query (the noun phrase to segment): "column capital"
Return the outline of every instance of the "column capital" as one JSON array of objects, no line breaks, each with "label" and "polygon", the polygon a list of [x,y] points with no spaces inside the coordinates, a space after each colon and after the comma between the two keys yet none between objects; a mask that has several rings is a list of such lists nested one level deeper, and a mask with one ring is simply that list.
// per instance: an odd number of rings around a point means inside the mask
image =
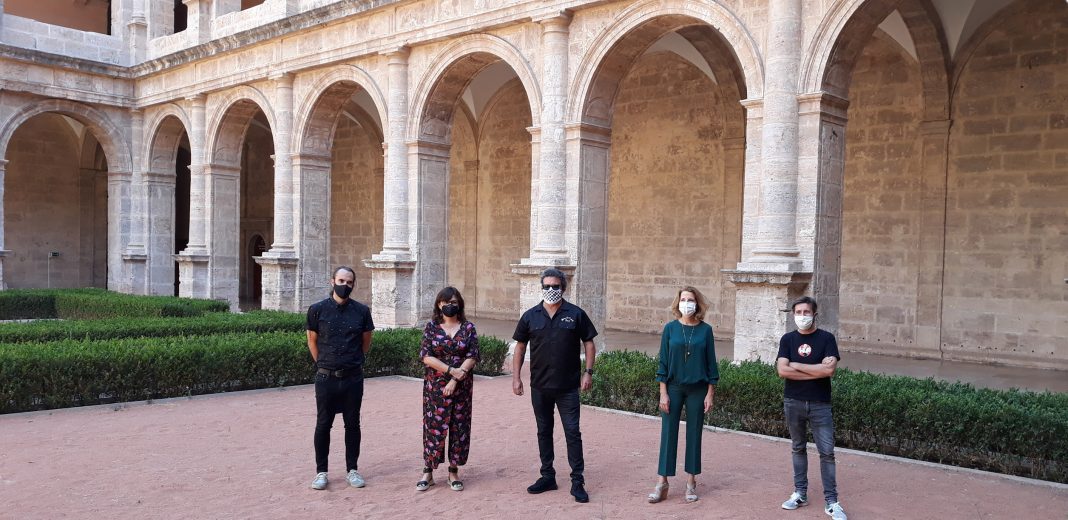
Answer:
[{"label": "column capital", "polygon": [[186,96],[184,99],[190,102],[195,106],[199,105],[199,106],[203,107],[206,103],[206,99],[207,95],[204,93],[196,93]]},{"label": "column capital", "polygon": [[795,285],[807,285],[812,279],[813,272],[789,270],[770,270],[762,266],[755,268],[743,268],[741,263],[738,269],[724,269],[720,271],[735,285],[776,285],[780,286]]},{"label": "column capital", "polygon": [[388,63],[391,65],[407,65],[411,50],[406,44],[380,52],[379,54],[388,58]]},{"label": "column capital", "polygon": [[292,87],[295,75],[294,73],[286,71],[274,71],[268,75],[268,79],[277,82],[281,86],[285,86]]},{"label": "column capital", "polygon": [[848,99],[839,96],[828,92],[816,92],[798,95],[799,114],[806,115],[819,113],[824,117],[838,122],[843,125],[847,120],[847,113],[849,105]]},{"label": "column capital", "polygon": [[545,32],[554,32],[567,31],[569,27],[572,17],[570,10],[566,9],[547,13],[532,18],[534,22],[540,24]]}]

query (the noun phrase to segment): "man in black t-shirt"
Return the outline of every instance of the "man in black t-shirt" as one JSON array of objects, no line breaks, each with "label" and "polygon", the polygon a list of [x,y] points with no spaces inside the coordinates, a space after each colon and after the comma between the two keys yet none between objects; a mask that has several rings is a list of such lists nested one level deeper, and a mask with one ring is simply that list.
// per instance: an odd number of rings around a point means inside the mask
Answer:
[{"label": "man in black t-shirt", "polygon": [[807,504],[807,429],[810,424],[820,459],[820,468],[826,503],[825,512],[835,520],[846,520],[846,515],[839,504],[836,487],[831,389],[831,380],[840,357],[835,337],[829,332],[816,328],[814,320],[817,312],[817,302],[806,295],[791,303],[791,311],[798,330],[787,333],[780,340],[776,363],[778,375],[785,380],[784,411],[791,438],[795,491],[782,505],[783,509],[792,510]]},{"label": "man in black t-shirt", "polygon": [[[577,502],[584,503],[590,501],[584,486],[584,463],[579,425],[580,407],[579,390],[587,391],[591,386],[596,351],[593,341],[597,331],[586,313],[580,308],[562,299],[567,286],[565,274],[555,268],[545,269],[541,276],[543,301],[525,312],[518,323],[512,338],[517,342],[513,354],[513,393],[523,395],[521,372],[528,341],[531,349],[531,398],[536,420],[541,466],[541,477],[527,489],[529,493],[534,494],[557,489],[553,465],[554,457],[553,435],[554,407],[558,408],[565,435],[572,482],[571,493]],[[581,369],[580,353],[585,350],[585,371]]]},{"label": "man in black t-shirt", "polygon": [[308,347],[316,366],[315,391],[317,410],[314,444],[317,473],[310,487],[317,490],[325,489],[328,482],[327,476],[330,433],[335,416],[339,412],[344,416],[347,482],[354,487],[364,487],[365,481],[357,471],[361,440],[360,420],[364,383],[362,366],[367,352],[371,349],[372,332],[374,327],[369,308],[349,297],[354,286],[354,271],[348,267],[339,267],[334,271],[331,296],[310,306],[306,323]]}]

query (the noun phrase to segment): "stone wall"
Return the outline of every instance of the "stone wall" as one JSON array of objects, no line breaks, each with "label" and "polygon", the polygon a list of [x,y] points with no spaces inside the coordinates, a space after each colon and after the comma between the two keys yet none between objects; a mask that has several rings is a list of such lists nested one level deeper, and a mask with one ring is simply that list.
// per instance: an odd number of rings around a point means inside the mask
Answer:
[{"label": "stone wall", "polygon": [[[382,249],[383,175],[383,151],[381,138],[371,119],[350,102],[345,108],[356,120],[351,119],[344,114],[339,116],[332,147],[329,258],[330,271],[341,265],[352,267],[356,273],[356,283],[352,297],[362,302],[371,302],[371,272],[362,262]],[[327,281],[322,280],[324,288]]]},{"label": "stone wall", "polygon": [[1037,11],[1017,13],[1006,19],[980,44],[960,75],[955,98],[950,148],[942,346],[948,357],[1068,368],[1068,270],[1068,95],[1068,11],[1062,2],[1036,2]]},{"label": "stone wall", "polygon": [[274,162],[272,158],[274,151],[273,137],[261,111],[248,126],[242,152],[241,185],[240,240],[239,244],[240,272],[240,297],[244,300],[259,300],[262,289],[258,277],[252,276],[260,272],[260,268],[252,259],[257,253],[252,246],[253,240],[256,236],[262,237],[268,249],[273,242],[274,178]]},{"label": "stone wall", "polygon": [[479,163],[475,131],[468,112],[457,107],[454,117],[451,135],[452,141],[449,160],[448,249],[447,283],[459,290],[464,297],[466,316],[476,316],[479,309],[478,288],[480,279],[476,263],[478,256],[478,231],[477,227]]},{"label": "stone wall", "polygon": [[[839,342],[846,348],[902,355],[916,348],[915,337],[919,232],[921,215],[921,135],[919,130],[923,106],[922,82],[917,61],[892,40],[880,34],[870,39],[856,64],[850,84],[843,199]],[[937,358],[937,345],[925,345],[934,351]]]},{"label": "stone wall", "polygon": [[[4,188],[4,218],[5,246],[10,252],[4,260],[5,280],[9,288],[64,287],[92,286],[99,262],[106,262],[106,178],[104,173],[80,168],[82,142],[81,125],[72,124],[62,116],[45,114],[30,119],[16,131],[7,151],[8,162]],[[103,243],[102,259],[93,248]],[[49,259],[49,252],[58,252],[60,256]],[[104,227],[98,225],[98,216],[104,218]]]},{"label": "stone wall", "polygon": [[736,248],[724,247],[741,234],[736,219],[728,218],[729,212],[741,213],[740,193],[727,193],[723,141],[725,104],[738,101],[722,99],[719,86],[691,63],[672,53],[655,53],[640,58],[622,82],[614,108],[608,204],[607,328],[659,333],[666,321],[673,319],[669,308],[680,285],[693,285],[704,293],[712,305],[705,318],[721,336],[734,329],[733,306],[720,305],[720,292],[734,290],[719,271],[734,266],[740,253]]}]

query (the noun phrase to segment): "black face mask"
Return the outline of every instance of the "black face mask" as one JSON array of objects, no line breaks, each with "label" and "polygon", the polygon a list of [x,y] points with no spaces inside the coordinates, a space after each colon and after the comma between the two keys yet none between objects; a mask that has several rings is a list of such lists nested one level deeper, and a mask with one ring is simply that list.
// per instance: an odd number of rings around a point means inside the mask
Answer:
[{"label": "black face mask", "polygon": [[445,304],[441,309],[442,314],[448,317],[452,317],[456,316],[459,312],[459,306],[455,304]]},{"label": "black face mask", "polygon": [[348,298],[352,291],[353,291],[353,287],[346,284],[341,284],[333,286],[333,291],[337,296],[343,300]]}]

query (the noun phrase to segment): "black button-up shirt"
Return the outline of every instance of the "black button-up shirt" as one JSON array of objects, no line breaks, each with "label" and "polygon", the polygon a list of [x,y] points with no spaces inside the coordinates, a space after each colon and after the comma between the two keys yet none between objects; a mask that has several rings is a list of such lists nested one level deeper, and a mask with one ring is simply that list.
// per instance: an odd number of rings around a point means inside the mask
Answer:
[{"label": "black button-up shirt", "polygon": [[369,308],[361,303],[351,299],[339,305],[332,296],[310,306],[307,315],[307,330],[314,331],[318,334],[318,359],[315,366],[331,370],[344,370],[360,366],[364,363],[363,340],[363,333],[375,330]]},{"label": "black button-up shirt", "polygon": [[564,300],[557,311],[551,318],[541,302],[525,312],[518,323],[512,338],[518,342],[527,343],[530,351],[531,388],[542,390],[573,390],[579,388],[581,377],[581,355],[583,342],[592,340],[598,333],[588,316],[582,309]]}]

